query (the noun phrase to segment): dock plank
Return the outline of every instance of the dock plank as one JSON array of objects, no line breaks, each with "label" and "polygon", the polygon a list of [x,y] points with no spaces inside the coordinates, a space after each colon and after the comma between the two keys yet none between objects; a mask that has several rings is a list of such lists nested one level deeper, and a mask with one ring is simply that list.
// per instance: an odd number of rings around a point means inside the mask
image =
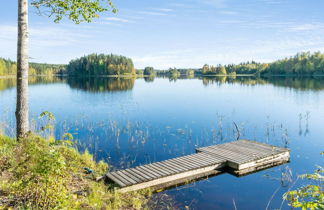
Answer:
[{"label": "dock plank", "polygon": [[148,179],[147,179],[136,173],[135,173],[129,169],[127,169],[123,170],[129,174],[133,175],[134,178],[135,176],[138,180],[138,183],[148,181]]},{"label": "dock plank", "polygon": [[146,181],[150,181],[152,178],[148,176],[142,172],[138,170],[135,168],[129,168],[131,169],[127,169],[129,170],[135,174],[139,175],[138,176],[138,177],[142,177],[142,179],[144,179]]},{"label": "dock plank", "polygon": [[229,172],[238,175],[246,174],[266,168],[282,164],[289,161],[289,150],[285,148],[282,148],[254,141],[246,140],[238,140],[238,141],[198,148],[196,150],[197,153],[139,166],[132,168],[107,173],[105,178],[115,183],[120,187],[120,192],[126,192],[141,189],[148,187],[155,187],[170,186],[170,184],[183,182],[186,180],[190,180],[211,174],[219,174],[223,168]]}]

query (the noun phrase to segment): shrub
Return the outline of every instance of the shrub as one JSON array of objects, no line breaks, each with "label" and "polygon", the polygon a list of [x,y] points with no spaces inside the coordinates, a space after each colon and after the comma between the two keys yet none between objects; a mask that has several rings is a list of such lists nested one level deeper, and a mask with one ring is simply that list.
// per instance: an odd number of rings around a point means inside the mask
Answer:
[{"label": "shrub", "polygon": [[[306,174],[298,176],[300,177],[300,178],[309,180],[311,183],[300,188],[296,190],[290,191],[284,194],[284,199],[288,201],[288,205],[291,206],[295,208],[310,209],[324,209],[324,193],[323,189],[324,183],[324,168],[320,166],[319,165],[313,174]],[[324,155],[324,152],[322,152],[322,155]]]},{"label": "shrub", "polygon": [[[70,146],[70,142],[62,140],[58,141],[51,139],[45,139],[35,135],[31,134],[26,138],[18,141],[0,135],[0,209],[10,206],[17,208],[30,209],[98,209],[102,208],[107,209],[134,208],[138,209],[145,203],[149,194],[149,190],[124,194],[119,194],[108,186],[101,182],[96,182],[95,178],[101,175],[107,171],[108,165],[102,161],[96,163],[87,150],[82,154],[74,148]],[[84,173],[85,168],[94,172],[90,174]]]}]

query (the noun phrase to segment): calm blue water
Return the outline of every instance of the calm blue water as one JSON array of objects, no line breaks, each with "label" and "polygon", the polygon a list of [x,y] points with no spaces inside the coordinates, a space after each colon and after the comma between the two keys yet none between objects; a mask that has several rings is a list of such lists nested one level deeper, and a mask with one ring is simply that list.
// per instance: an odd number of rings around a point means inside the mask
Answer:
[{"label": "calm blue water", "polygon": [[[152,208],[161,208],[171,204],[174,208],[207,209],[234,209],[234,205],[239,209],[289,209],[285,203],[282,204],[282,196],[293,184],[293,189],[304,183],[300,180],[295,183],[297,174],[312,172],[316,164],[323,165],[323,158],[319,155],[324,149],[324,80],[319,78],[315,79],[293,79],[277,78],[268,80],[248,78],[171,79],[165,78],[145,79],[110,79],[106,78],[56,79],[35,78],[30,81],[30,107],[33,129],[37,132],[45,120],[37,118],[42,111],[51,111],[56,117],[54,133],[58,139],[66,132],[72,133],[81,150],[87,149],[92,152],[97,160],[104,160],[110,163],[112,169],[128,167],[194,153],[196,147],[226,142],[235,140],[237,135],[233,122],[239,126],[242,138],[255,140],[291,149],[291,163],[239,178],[228,174],[224,174],[190,184],[174,188],[155,194],[150,204]],[[0,126],[6,134],[13,135],[14,128],[15,88],[14,80],[0,78]]]}]

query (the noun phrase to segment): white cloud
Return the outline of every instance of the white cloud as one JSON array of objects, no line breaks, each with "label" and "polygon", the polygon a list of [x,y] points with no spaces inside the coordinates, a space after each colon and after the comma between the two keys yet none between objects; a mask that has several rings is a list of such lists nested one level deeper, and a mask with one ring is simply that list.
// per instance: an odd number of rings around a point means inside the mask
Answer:
[{"label": "white cloud", "polygon": [[168,8],[167,8],[154,8],[154,10],[164,12],[171,12],[175,10]]},{"label": "white cloud", "polygon": [[[39,54],[39,52],[45,52],[56,47],[66,47],[73,46],[78,43],[82,42],[82,40],[90,38],[88,36],[69,29],[61,27],[59,28],[43,26],[38,26],[36,27],[29,27],[29,36],[30,56],[37,58],[37,56],[41,56],[44,54]],[[9,57],[13,60],[16,56],[17,31],[17,26],[7,25],[0,25],[0,57]]]},{"label": "white cloud", "polygon": [[322,29],[324,29],[324,25],[320,24],[303,24],[301,25],[291,26],[290,29],[292,31],[312,31]]},{"label": "white cloud", "polygon": [[234,11],[220,11],[221,14],[228,15],[237,15],[238,13]]},{"label": "white cloud", "polygon": [[170,14],[166,13],[158,12],[148,11],[140,11],[136,13],[141,14],[148,15],[159,16],[166,16]]},{"label": "white cloud", "polygon": [[122,26],[123,25],[115,22],[113,22],[109,21],[111,22],[103,21],[105,22],[101,21],[100,22],[96,22],[97,24],[104,25],[118,26]]},{"label": "white cloud", "polygon": [[126,19],[115,17],[107,17],[103,19],[106,19],[104,20],[117,22],[126,23],[133,22],[133,21]]},{"label": "white cloud", "polygon": [[17,27],[8,25],[0,25],[0,57],[4,57],[8,58],[15,59],[16,55],[16,47]]},{"label": "white cloud", "polygon": [[177,50],[152,53],[141,56],[134,56],[132,57],[136,67],[141,68],[147,66],[153,66],[158,69],[168,69],[169,67],[188,68],[190,67],[195,68],[199,68],[206,63],[213,65],[222,64],[237,63],[254,60],[261,62],[270,62],[285,57],[292,56],[298,52],[309,51],[313,52],[316,51],[324,51],[324,37],[317,35],[306,37],[296,35],[292,36],[287,35],[286,37],[278,36],[271,39],[265,38],[253,41],[254,42],[246,42],[243,40],[230,41],[226,42],[222,45],[218,45],[218,43],[211,44],[211,47],[193,48],[184,48],[181,50]]}]

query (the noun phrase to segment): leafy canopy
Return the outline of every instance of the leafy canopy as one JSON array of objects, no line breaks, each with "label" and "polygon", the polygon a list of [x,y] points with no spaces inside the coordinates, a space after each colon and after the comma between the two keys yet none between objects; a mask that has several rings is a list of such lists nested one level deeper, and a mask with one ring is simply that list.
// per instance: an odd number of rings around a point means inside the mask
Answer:
[{"label": "leafy canopy", "polygon": [[[284,194],[284,199],[288,201],[288,205],[293,207],[294,208],[301,208],[302,210],[311,209],[311,210],[316,209],[324,209],[324,192],[323,188],[324,184],[324,168],[320,166],[317,166],[317,168],[313,174],[304,174],[299,176],[300,178],[309,180],[309,181],[313,182],[300,188],[296,190],[288,191],[288,192]],[[324,152],[322,152],[321,155],[324,155]]]},{"label": "leafy canopy", "polygon": [[99,13],[109,11],[116,13],[117,11],[113,4],[111,0],[32,0],[31,5],[37,8],[39,13],[50,17],[54,16],[54,22],[58,23],[64,17],[68,17],[72,21],[77,24],[84,22],[91,22],[93,18],[99,17]]}]

